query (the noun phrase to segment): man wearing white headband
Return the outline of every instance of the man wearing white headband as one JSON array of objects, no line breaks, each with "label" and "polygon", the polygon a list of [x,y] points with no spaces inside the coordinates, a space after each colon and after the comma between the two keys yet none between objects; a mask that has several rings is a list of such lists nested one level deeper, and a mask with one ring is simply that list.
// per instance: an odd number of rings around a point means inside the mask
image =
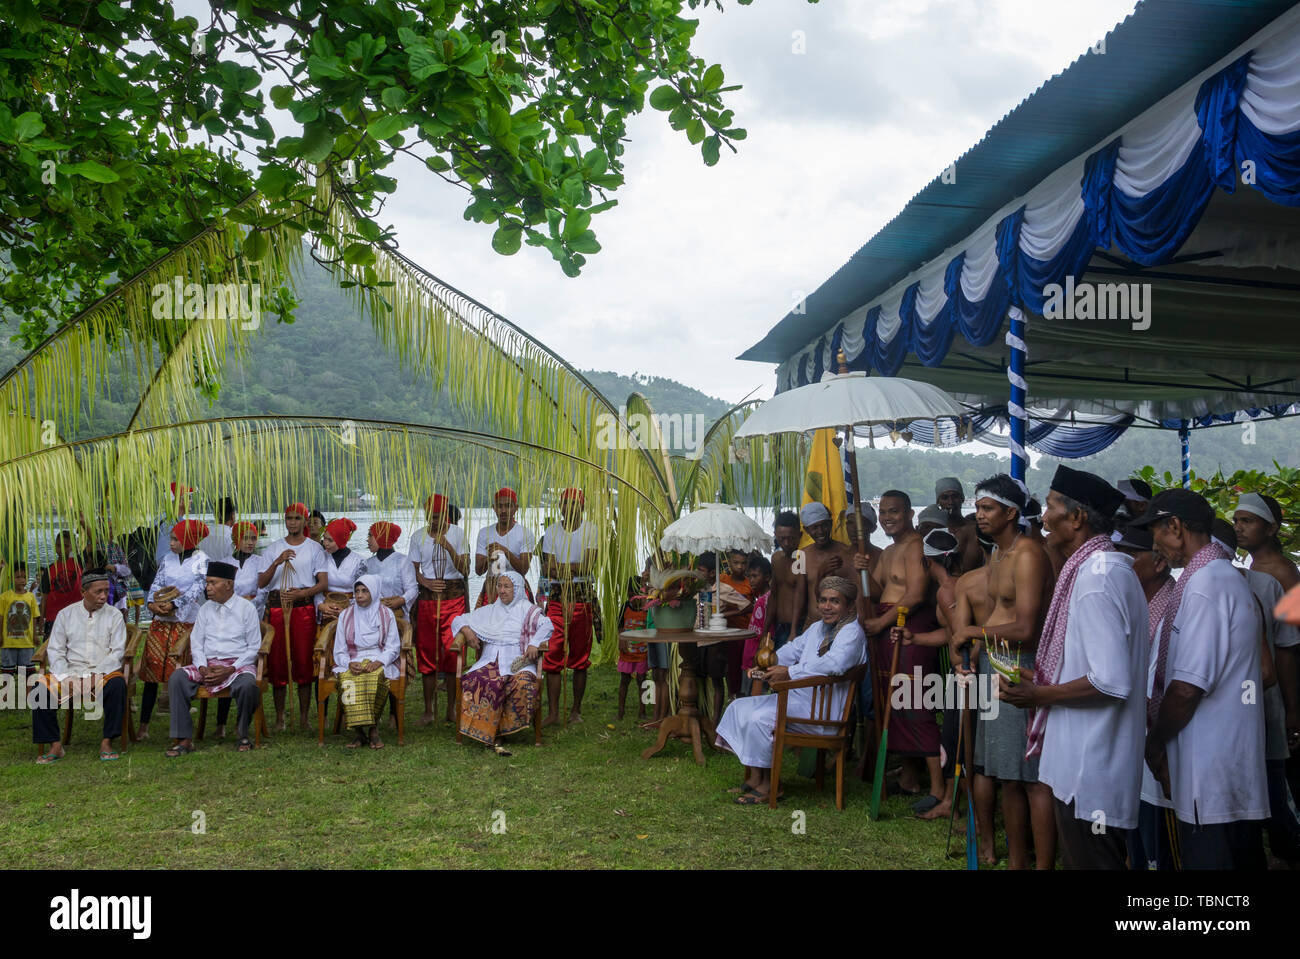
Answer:
[{"label": "man wearing white headband", "polygon": [[[1249,554],[1251,570],[1269,575],[1277,581],[1284,593],[1300,584],[1300,572],[1283,549],[1278,535],[1283,515],[1279,504],[1271,497],[1252,492],[1241,495],[1233,516],[1233,524],[1238,547]],[[1300,702],[1300,647],[1276,649],[1275,666],[1278,684],[1286,706],[1285,724],[1287,744],[1297,755],[1286,760],[1287,775],[1292,793],[1300,796],[1300,709],[1293,705]]]},{"label": "man wearing white headband", "polygon": [[813,501],[800,508],[800,519],[804,531],[812,540],[811,544],[803,548],[805,563],[805,588],[804,621],[795,632],[800,634],[818,620],[818,588],[822,579],[830,575],[847,575],[852,563],[853,551],[848,545],[832,539],[833,521],[828,508],[820,502]]},{"label": "man wearing white headband", "polygon": [[[958,651],[969,642],[981,646],[985,635],[997,640],[1002,653],[1025,666],[1031,665],[1052,592],[1051,565],[1042,545],[1024,534],[1018,518],[1027,501],[1024,489],[1007,474],[997,474],[976,486],[976,520],[980,532],[991,537],[996,545],[989,562],[988,589],[991,612],[982,623],[957,629],[952,640]],[[993,718],[976,723],[975,765],[983,768],[983,776],[1003,782],[1002,804],[1008,839],[1008,869],[1031,868],[1029,855],[1031,826],[1037,867],[1050,869],[1055,860],[1056,826],[1052,792],[1039,782],[1037,758],[1027,759],[1027,717],[1024,710],[1004,704]],[[987,655],[978,655],[981,683],[993,684],[993,674]],[[976,777],[977,796],[992,796],[992,785]]]}]

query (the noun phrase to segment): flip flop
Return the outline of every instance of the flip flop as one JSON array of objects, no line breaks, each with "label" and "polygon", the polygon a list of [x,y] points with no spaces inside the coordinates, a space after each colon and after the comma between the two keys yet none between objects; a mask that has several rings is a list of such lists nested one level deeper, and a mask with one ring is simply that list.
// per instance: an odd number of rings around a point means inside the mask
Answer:
[{"label": "flip flop", "polygon": [[40,765],[47,765],[55,763],[59,761],[63,758],[63,754],[54,754],[52,752],[41,755],[35,762]]},{"label": "flip flop", "polygon": [[[759,805],[768,805],[768,796],[765,795],[761,796],[755,790],[738,796],[734,799],[734,803],[738,805],[748,806]],[[784,793],[779,793],[777,799],[778,802],[784,799]]]},{"label": "flip flop", "polygon": [[252,741],[247,738],[245,738],[238,741],[237,747],[237,751],[241,752],[252,751],[254,748]]},{"label": "flip flop", "polygon": [[725,791],[729,794],[734,795],[741,795],[750,793],[755,791],[753,787],[746,783],[739,787],[733,787]]},{"label": "flip flop", "polygon": [[166,749],[164,755],[169,758],[175,758],[179,756],[192,753],[196,751],[195,747],[191,743],[189,746],[178,744]]},{"label": "flip flop", "polygon": [[512,752],[505,747],[499,744],[494,744],[493,749],[496,755],[506,757],[512,756]]},{"label": "flip flop", "polygon": [[99,758],[101,762],[115,761],[121,759],[120,754],[116,751],[101,751]]},{"label": "flip flop", "polygon": [[941,800],[928,793],[926,796],[917,802],[912,804],[911,808],[913,812],[918,815],[926,813],[938,806]]}]

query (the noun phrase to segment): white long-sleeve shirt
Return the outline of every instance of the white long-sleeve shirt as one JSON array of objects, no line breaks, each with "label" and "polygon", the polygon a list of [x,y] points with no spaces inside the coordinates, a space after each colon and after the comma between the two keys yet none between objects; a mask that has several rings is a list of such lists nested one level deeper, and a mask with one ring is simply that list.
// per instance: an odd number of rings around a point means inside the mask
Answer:
[{"label": "white long-sleeve shirt", "polygon": [[262,640],[260,624],[254,604],[236,594],[224,603],[208,601],[200,608],[190,635],[190,647],[193,666],[200,669],[208,665],[210,660],[231,659],[235,669],[253,665],[256,661]]},{"label": "white long-sleeve shirt", "polygon": [[154,618],[164,622],[194,622],[200,607],[206,602],[205,583],[208,558],[201,550],[196,549],[183,561],[177,554],[169,552],[159,567],[147,598],[148,602],[154,602],[156,594],[167,586],[176,586],[182,594],[174,601],[175,613],[165,616],[154,613]]},{"label": "white long-sleeve shirt", "polygon": [[[343,559],[341,564],[336,562],[333,555],[326,553],[323,568],[327,574],[327,591],[334,591],[351,593],[357,580],[363,572],[364,558],[352,549]],[[325,601],[325,593],[318,593],[314,598],[318,607]]]},{"label": "white long-sleeve shirt", "polygon": [[68,678],[110,673],[121,668],[126,641],[126,625],[121,613],[114,607],[106,604],[93,614],[87,611],[83,602],[78,602],[63,608],[56,617],[47,648],[47,660],[50,673],[60,682]]},{"label": "white long-sleeve shirt", "polygon": [[366,558],[363,564],[362,573],[380,576],[382,599],[394,596],[403,596],[404,605],[409,620],[412,606],[418,595],[418,585],[413,564],[407,554],[395,550],[382,560],[376,554]]},{"label": "white long-sleeve shirt", "polygon": [[[798,637],[788,642],[777,651],[777,663],[789,667],[789,679],[796,680],[817,676],[839,676],[867,661],[867,648],[865,636],[859,623],[855,620],[843,626],[824,655],[819,655],[818,651],[823,640],[823,622],[816,623]],[[788,715],[801,716],[808,715],[811,708],[811,691],[807,689],[789,690]],[[833,689],[830,716],[835,717],[841,715],[847,694],[847,683],[837,683]]]}]

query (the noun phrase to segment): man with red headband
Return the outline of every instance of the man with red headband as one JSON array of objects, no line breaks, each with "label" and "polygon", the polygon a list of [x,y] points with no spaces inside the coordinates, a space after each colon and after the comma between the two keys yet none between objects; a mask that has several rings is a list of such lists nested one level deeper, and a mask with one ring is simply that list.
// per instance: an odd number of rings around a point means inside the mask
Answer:
[{"label": "man with red headband", "polygon": [[[329,522],[322,533],[320,543],[326,554],[327,591],[351,594],[355,583],[362,574],[364,559],[361,555],[347,546],[348,540],[357,527],[350,519],[343,517]],[[336,618],[337,613],[331,613],[328,607],[322,606],[325,594],[318,594],[315,599],[320,618],[324,620]]]},{"label": "man with red headband", "polygon": [[[312,658],[316,627],[315,597],[325,592],[327,585],[327,557],[320,544],[304,535],[309,512],[303,503],[294,503],[285,509],[286,536],[268,546],[260,558],[259,588],[270,588],[267,600],[267,619],[276,632],[269,657],[277,731],[285,729],[286,687],[291,680],[297,683],[301,729],[308,728]],[[286,619],[289,635],[286,641]]]},{"label": "man with red headband", "polygon": [[569,722],[582,722],[580,712],[590,660],[596,599],[593,575],[599,546],[599,535],[594,525],[583,520],[585,497],[581,489],[569,488],[563,491],[560,501],[561,519],[545,530],[542,541],[542,575],[553,582],[546,609],[555,631],[542,665],[547,678],[548,714],[541,725],[549,725],[558,721],[562,671],[566,668],[573,670],[573,701]]},{"label": "man with red headband", "polygon": [[[535,543],[534,535],[528,528],[516,522],[515,517],[518,507],[517,494],[510,487],[503,487],[494,494],[493,506],[498,518],[497,524],[479,529],[477,537],[475,560],[475,572],[481,576],[490,573],[485,580],[475,607],[479,607],[496,601],[494,585],[496,575],[512,570],[525,579],[525,589]],[[533,599],[530,591],[527,599]]]},{"label": "man with red headband", "polygon": [[171,659],[170,653],[191,630],[199,608],[205,600],[205,579],[209,558],[196,546],[210,532],[203,522],[191,519],[180,521],[173,526],[169,539],[170,551],[160,565],[147,597],[147,605],[153,616],[139,676],[144,684],[138,739],[147,740],[149,724],[158,693],[158,684],[167,682],[178,664]]},{"label": "man with red headband", "polygon": [[416,575],[418,590],[416,637],[418,666],[423,678],[424,712],[418,724],[427,725],[433,722],[433,699],[439,673],[443,674],[444,688],[447,692],[446,721],[452,722],[455,705],[452,693],[452,678],[456,669],[456,654],[449,649],[453,639],[452,620],[468,611],[466,581],[469,560],[466,537],[460,527],[450,522],[448,499],[436,493],[426,501],[425,508],[428,526],[412,535],[409,556]]}]

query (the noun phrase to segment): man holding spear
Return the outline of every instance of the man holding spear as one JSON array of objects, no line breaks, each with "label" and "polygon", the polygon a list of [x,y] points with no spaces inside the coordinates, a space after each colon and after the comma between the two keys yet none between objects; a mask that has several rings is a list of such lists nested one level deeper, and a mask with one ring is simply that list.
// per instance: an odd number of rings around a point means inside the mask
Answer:
[{"label": "man holding spear", "polygon": [[285,509],[286,536],[268,546],[262,556],[258,585],[259,589],[274,586],[266,599],[267,619],[276,632],[269,656],[269,668],[276,714],[276,731],[285,730],[286,688],[291,680],[297,684],[301,728],[308,728],[308,714],[312,676],[312,653],[315,641],[316,615],[314,597],[327,589],[327,557],[322,547],[305,535],[305,527],[309,513],[304,503],[294,503]]},{"label": "man holding spear", "polygon": [[418,591],[416,615],[416,640],[418,668],[422,675],[424,710],[418,725],[427,726],[433,722],[438,673],[442,675],[447,692],[446,721],[452,723],[455,704],[452,689],[456,666],[456,653],[450,649],[453,638],[451,622],[468,611],[466,580],[469,567],[467,540],[462,529],[450,521],[450,505],[446,495],[436,494],[426,499],[425,508],[428,526],[412,535],[409,556],[415,568]]}]

